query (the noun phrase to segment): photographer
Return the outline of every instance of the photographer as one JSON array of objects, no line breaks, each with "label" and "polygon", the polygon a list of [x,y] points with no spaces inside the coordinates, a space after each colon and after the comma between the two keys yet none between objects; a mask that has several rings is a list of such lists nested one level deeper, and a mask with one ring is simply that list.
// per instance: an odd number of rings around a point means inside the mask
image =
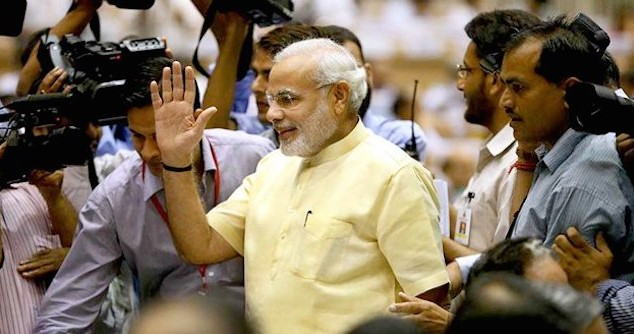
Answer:
[{"label": "photographer", "polygon": [[77,219],[75,211],[61,191],[61,186],[63,175],[59,172],[33,171],[30,180],[33,184],[21,183],[4,186],[0,191],[0,226],[4,257],[4,265],[0,273],[0,303],[11,306],[11,308],[0,308],[0,333],[32,333],[37,309],[40,305],[48,284],[63,261],[71,243]]},{"label": "photographer", "polygon": [[[167,227],[162,180],[163,169],[173,168],[162,164],[161,153],[156,145],[154,119],[148,82],[160,79],[163,68],[171,65],[172,60],[165,57],[151,57],[134,66],[135,71],[128,74],[122,92],[129,126],[137,154],[127,159],[94,190],[80,214],[76,238],[66,260],[47,293],[37,320],[36,333],[85,332],[91,329],[109,285],[123,263],[127,264],[134,274],[141,306],[155,297],[171,297],[203,292],[213,293],[215,285],[225,285],[235,292],[234,302],[243,303],[243,259],[235,259],[210,266],[196,266],[185,263],[175,249]],[[247,175],[253,173],[258,160],[274,148],[268,140],[238,132],[216,129],[206,131],[194,156],[195,164],[189,169],[198,181],[201,200],[208,209],[225,200]]]}]

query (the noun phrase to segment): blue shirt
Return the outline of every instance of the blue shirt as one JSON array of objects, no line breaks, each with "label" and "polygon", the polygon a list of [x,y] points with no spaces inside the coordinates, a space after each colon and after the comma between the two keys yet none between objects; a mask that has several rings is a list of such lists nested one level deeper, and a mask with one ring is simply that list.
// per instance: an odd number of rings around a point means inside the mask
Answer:
[{"label": "blue shirt", "polygon": [[603,231],[614,254],[613,277],[619,277],[630,281],[634,276],[634,238],[632,222],[633,218],[632,207],[634,203],[634,188],[622,165],[616,149],[614,134],[593,135],[568,129],[549,151],[542,147],[536,151],[540,160],[534,173],[532,186],[520,211],[512,237],[535,237],[544,241],[545,246],[551,246],[556,236],[565,232],[568,227],[575,226],[586,240],[593,244],[597,231]]},{"label": "blue shirt", "polygon": [[[410,144],[412,137],[412,121],[389,119],[380,115],[374,114],[367,112],[363,118],[363,122],[365,126],[379,136],[384,138],[402,149],[404,149],[409,142]],[[418,124],[414,123],[414,134],[416,142],[416,147],[420,162],[425,160],[425,151],[427,144],[427,139],[422,129]]]},{"label": "blue shirt", "polygon": [[[70,251],[47,292],[41,308],[36,327],[37,333],[64,333],[88,330],[94,321],[109,284],[117,273],[121,261],[125,261],[138,278],[141,303],[153,297],[181,296],[197,292],[202,288],[202,278],[198,266],[188,264],[182,261],[174,246],[167,226],[150,200],[154,194],[166,209],[162,181],[147,170],[143,173],[142,160],[136,155],[127,160],[107,177],[92,193],[80,214],[78,230]],[[205,210],[212,209],[214,201],[214,173],[220,173],[219,202],[224,201],[241,183],[243,178],[252,173],[260,159],[275,148],[267,139],[238,132],[219,129],[206,130],[202,143],[204,170],[199,186],[202,200]],[[212,293],[214,285],[230,286],[243,294],[243,260],[239,257],[220,263],[207,266],[205,276]],[[211,146],[217,156],[218,166],[213,158]]]},{"label": "blue shirt", "polygon": [[603,318],[609,333],[634,333],[634,286],[627,282],[623,281],[610,279],[602,282],[598,285],[595,297],[603,303],[604,309]]}]

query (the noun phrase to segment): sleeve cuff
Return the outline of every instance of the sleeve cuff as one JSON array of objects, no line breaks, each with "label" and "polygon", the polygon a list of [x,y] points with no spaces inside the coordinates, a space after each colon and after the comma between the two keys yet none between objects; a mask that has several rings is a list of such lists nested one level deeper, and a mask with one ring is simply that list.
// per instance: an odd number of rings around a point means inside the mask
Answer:
[{"label": "sleeve cuff", "polygon": [[481,254],[472,254],[474,255],[470,255],[456,258],[455,261],[457,263],[461,273],[462,277],[463,286],[466,286],[467,281],[469,274],[470,271],[476,261],[480,258]]}]

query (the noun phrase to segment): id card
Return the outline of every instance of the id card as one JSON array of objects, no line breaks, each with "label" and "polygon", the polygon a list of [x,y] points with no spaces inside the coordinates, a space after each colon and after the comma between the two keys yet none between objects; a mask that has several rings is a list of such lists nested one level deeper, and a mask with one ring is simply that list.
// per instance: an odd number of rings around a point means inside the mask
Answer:
[{"label": "id card", "polygon": [[469,240],[471,224],[471,209],[468,205],[468,207],[462,209],[458,211],[455,228],[454,240],[466,246],[469,244]]}]

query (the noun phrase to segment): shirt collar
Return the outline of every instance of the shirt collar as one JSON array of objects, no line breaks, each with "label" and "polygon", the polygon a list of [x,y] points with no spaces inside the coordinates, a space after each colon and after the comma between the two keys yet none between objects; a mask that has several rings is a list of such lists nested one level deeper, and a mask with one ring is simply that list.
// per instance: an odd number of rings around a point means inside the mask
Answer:
[{"label": "shirt collar", "polygon": [[[141,169],[145,168],[145,172],[141,171],[146,175],[142,179],[143,185],[144,201],[149,200],[154,195],[163,189],[162,179],[152,174],[148,168],[142,165]],[[202,178],[204,180],[207,174],[213,171],[214,173],[217,169],[217,166],[213,158],[211,146],[211,139],[203,137],[200,145],[203,159],[203,164],[204,170]]]},{"label": "shirt collar", "polygon": [[489,139],[486,144],[486,147],[490,154],[494,157],[500,154],[505,151],[514,144],[515,140],[513,133],[513,129],[508,122],[506,125]]},{"label": "shirt collar", "polygon": [[315,166],[335,159],[349,152],[371,134],[370,130],[367,129],[360,120],[359,120],[354,128],[347,136],[323,149],[316,155],[308,158],[304,158],[304,162],[308,165]]},{"label": "shirt collar", "polygon": [[570,128],[558,139],[553,147],[549,150],[543,145],[539,147],[535,151],[541,161],[551,172],[557,169],[572,153],[579,142],[588,135],[588,133],[576,131]]}]

